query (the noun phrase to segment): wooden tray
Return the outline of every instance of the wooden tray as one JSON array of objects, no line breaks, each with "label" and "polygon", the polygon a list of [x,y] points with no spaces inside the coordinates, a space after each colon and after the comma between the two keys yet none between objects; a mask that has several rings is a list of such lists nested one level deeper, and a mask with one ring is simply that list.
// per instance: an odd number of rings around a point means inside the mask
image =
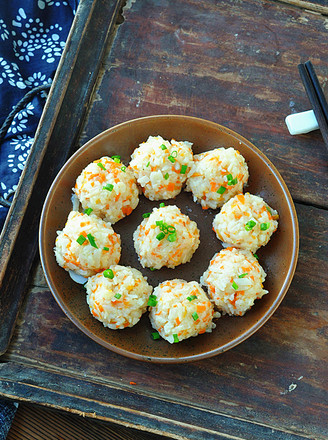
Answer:
[{"label": "wooden tray", "polygon": [[[309,104],[298,75],[297,64],[306,61],[311,53],[321,83],[328,72],[328,47],[324,17],[315,7],[327,8],[322,1],[313,2],[237,1],[128,1],[121,16],[121,2],[83,0],[81,4],[39,129],[37,138],[1,241],[2,282],[1,291],[1,351],[5,352],[24,291],[26,293],[14,334],[6,353],[0,359],[0,395],[7,398],[36,403],[165,435],[171,438],[210,439],[298,440],[327,438],[327,303],[326,299],[327,277],[327,152],[319,132],[295,137],[289,136],[283,117],[294,111],[309,110]],[[80,145],[108,127],[139,116],[169,113],[196,116],[222,124],[241,134],[265,153],[281,173],[293,196],[299,219],[301,241],[299,262],[294,279],[284,300],[275,314],[256,334],[232,350],[210,359],[176,366],[148,364],[128,359],[109,351],[90,340],[71,323],[56,304],[43,278],[38,259],[31,270],[36,247],[37,228],[44,197],[53,177],[68,155]]]}]

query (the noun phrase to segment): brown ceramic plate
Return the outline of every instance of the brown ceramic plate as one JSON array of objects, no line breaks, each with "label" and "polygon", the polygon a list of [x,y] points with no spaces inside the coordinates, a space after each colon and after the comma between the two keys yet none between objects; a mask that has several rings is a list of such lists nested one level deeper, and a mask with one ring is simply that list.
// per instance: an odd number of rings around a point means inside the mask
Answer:
[{"label": "brown ceramic plate", "polygon": [[[173,363],[198,360],[219,354],[235,346],[250,336],[266,322],[278,307],[288,289],[296,267],[299,235],[297,218],[291,195],[277,170],[259,150],[243,137],[232,131],[215,123],[187,116],[152,116],[126,122],[109,129],[89,141],[74,154],[58,174],[50,189],[43,209],[40,226],[40,252],[42,264],[48,284],[58,304],[75,325],[93,340],[109,349],[126,356],[146,361]],[[147,139],[149,135],[161,135],[164,139],[191,140],[195,154],[221,146],[232,146],[240,151],[247,161],[250,175],[247,191],[263,197],[266,202],[280,213],[279,227],[267,246],[257,252],[260,263],[268,274],[264,285],[269,292],[242,317],[225,316],[216,320],[217,327],[212,333],[201,335],[172,345],[164,340],[153,341],[151,335],[152,329],[146,312],[137,325],[132,328],[114,331],[106,328],[90,314],[86,301],[85,289],[72,281],[68,273],[57,265],[53,250],[57,230],[62,229],[72,208],[71,193],[77,177],[86,165],[104,155],[120,154],[125,165],[129,163],[131,153],[139,144]],[[151,211],[160,202],[151,202],[142,195],[138,206],[131,215],[115,224],[113,229],[121,235],[122,253],[120,264],[134,267],[140,270],[154,287],[164,280],[175,278],[198,281],[214,254],[223,248],[212,230],[212,222],[217,210],[204,210],[192,200],[191,194],[183,191],[179,196],[164,203],[178,205],[182,211],[198,224],[201,242],[190,263],[179,266],[175,269],[163,269],[156,271],[142,268],[133,247],[132,234],[142,220],[142,213]]]}]

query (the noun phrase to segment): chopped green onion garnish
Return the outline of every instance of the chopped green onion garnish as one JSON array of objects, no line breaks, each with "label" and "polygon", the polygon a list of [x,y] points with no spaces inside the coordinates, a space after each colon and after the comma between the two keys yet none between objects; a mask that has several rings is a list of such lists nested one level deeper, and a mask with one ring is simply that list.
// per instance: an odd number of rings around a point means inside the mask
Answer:
[{"label": "chopped green onion garnish", "polygon": [[182,165],[181,167],[180,174],[185,174],[187,169],[187,165]]},{"label": "chopped green onion garnish", "polygon": [[190,295],[192,296],[188,296],[187,299],[187,300],[192,301],[195,299],[197,299],[197,296],[195,295]]},{"label": "chopped green onion garnish", "polygon": [[122,295],[118,293],[117,293],[113,296],[117,299],[120,299]]},{"label": "chopped green onion garnish", "polygon": [[103,272],[103,276],[107,278],[112,279],[114,278],[114,274],[112,270],[110,269],[108,269]]},{"label": "chopped green onion garnish", "polygon": [[175,163],[176,159],[171,155],[169,156],[168,157],[168,161],[169,159],[171,163]]},{"label": "chopped green onion garnish", "polygon": [[161,207],[165,207],[165,203],[162,202],[162,204],[161,202],[159,206]]},{"label": "chopped green onion garnish", "polygon": [[86,239],[82,234],[77,238],[76,242],[77,240],[78,244],[82,245],[86,240]]},{"label": "chopped green onion garnish", "polygon": [[159,147],[163,150],[166,150],[168,148],[163,144]]},{"label": "chopped green onion garnish", "polygon": [[257,254],[255,253],[253,253],[253,255],[258,261],[259,258]]},{"label": "chopped green onion garnish", "polygon": [[156,237],[159,241],[165,238],[165,233],[164,232],[160,232]]},{"label": "chopped green onion garnish", "polygon": [[160,339],[160,336],[158,332],[154,332],[152,333],[151,334],[151,335],[153,339],[153,340],[157,340]]},{"label": "chopped green onion garnish", "polygon": [[112,184],[108,184],[102,188],[109,191],[112,191],[114,187],[114,185]]},{"label": "chopped green onion garnish", "polygon": [[85,209],[84,213],[88,215],[90,215],[93,210],[92,208],[88,208],[86,209]]},{"label": "chopped green onion garnish", "polygon": [[158,270],[155,268],[151,267],[150,270],[153,271]]},{"label": "chopped green onion garnish", "polygon": [[172,157],[176,158],[178,153],[177,152],[175,149],[171,154]]},{"label": "chopped green onion garnish", "polygon": [[147,218],[150,217],[151,213],[146,213],[142,214],[143,218]]},{"label": "chopped green onion garnish", "polygon": [[249,273],[245,272],[247,273],[243,273],[239,275],[238,274],[238,278],[243,278]]},{"label": "chopped green onion garnish", "polygon": [[107,170],[106,169],[102,163],[100,162],[96,164],[103,170]]},{"label": "chopped green onion garnish", "polygon": [[167,228],[168,233],[172,233],[176,232],[176,228],[174,226],[170,225],[168,225]]},{"label": "chopped green onion garnish", "polygon": [[173,334],[174,342],[175,343],[179,342],[178,335],[177,334]]},{"label": "chopped green onion garnish", "polygon": [[113,157],[112,155],[112,159],[115,161],[113,162],[120,163],[121,157],[118,155],[114,155]]},{"label": "chopped green onion garnish", "polygon": [[252,230],[256,224],[257,223],[253,220],[251,220],[245,224],[245,230],[248,231]]},{"label": "chopped green onion garnish", "polygon": [[167,180],[169,179],[169,175],[167,172],[164,176],[164,179]]},{"label": "chopped green onion garnish", "polygon": [[239,179],[235,178],[233,179],[228,181],[228,185],[230,186],[235,185],[237,184],[238,180]]},{"label": "chopped green onion garnish", "polygon": [[147,167],[149,167],[150,163],[149,161],[146,166]]},{"label": "chopped green onion garnish", "polygon": [[123,172],[126,172],[126,166],[122,166],[121,169]]},{"label": "chopped green onion garnish", "polygon": [[163,220],[159,220],[161,221],[156,221],[156,226],[162,227],[164,224]]},{"label": "chopped green onion garnish", "polygon": [[109,248],[107,247],[103,247],[103,250],[108,251],[109,251]]},{"label": "chopped green onion garnish", "polygon": [[238,285],[234,282],[233,281],[232,286],[236,291],[238,289]]},{"label": "chopped green onion garnish", "polygon": [[168,239],[169,242],[175,242],[177,238],[177,237],[176,233],[172,233],[170,234],[169,234],[167,239]]},{"label": "chopped green onion garnish", "polygon": [[272,215],[272,212],[269,206],[266,205],[266,208],[268,212]]},{"label": "chopped green onion garnish", "polygon": [[152,293],[149,297],[147,305],[153,307],[157,305],[157,299],[156,295],[152,295]]},{"label": "chopped green onion garnish", "polygon": [[270,226],[270,222],[265,222],[267,223],[261,223],[260,225],[260,229],[263,231],[267,230],[267,228],[268,230]]},{"label": "chopped green onion garnish", "polygon": [[226,191],[226,188],[224,186],[220,186],[220,187],[217,191],[217,193],[222,194]]},{"label": "chopped green onion garnish", "polygon": [[195,312],[191,314],[193,315],[192,316],[195,322],[196,321],[200,318],[199,317],[198,314]]},{"label": "chopped green onion garnish", "polygon": [[231,181],[233,178],[234,177],[230,174],[229,174],[226,176],[228,181]]},{"label": "chopped green onion garnish", "polygon": [[98,246],[96,245],[94,237],[93,238],[92,234],[87,234],[87,236],[91,245],[92,246],[98,249]]}]

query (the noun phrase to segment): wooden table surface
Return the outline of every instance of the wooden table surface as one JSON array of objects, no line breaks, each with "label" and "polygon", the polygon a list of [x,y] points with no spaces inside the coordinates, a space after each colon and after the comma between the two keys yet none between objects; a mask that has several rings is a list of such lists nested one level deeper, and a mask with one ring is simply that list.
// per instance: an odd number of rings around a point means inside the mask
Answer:
[{"label": "wooden table surface", "polygon": [[[74,140],[74,150],[100,132],[118,123],[143,116],[158,114],[183,114],[211,120],[238,132],[258,147],[277,166],[291,193],[297,210],[300,232],[300,252],[295,276],[283,302],[267,323],[249,339],[231,350],[210,359],[188,364],[168,365],[145,363],[125,358],[98,345],[77,329],[63,313],[53,298],[45,281],[37,256],[24,287],[25,295],[8,350],[0,357],[0,396],[18,401],[30,402],[139,429],[134,438],[143,438],[142,430],[174,438],[205,439],[282,440],[327,439],[327,340],[328,336],[327,269],[328,244],[327,225],[327,174],[328,154],[319,131],[299,136],[290,136],[283,120],[289,113],[308,110],[310,106],[298,73],[297,64],[311,59],[324,90],[328,80],[328,8],[325,0],[311,1],[235,0],[207,1],[129,0],[121,13],[117,12],[123,2],[94,0],[92,14],[106,3],[107,25],[110,31],[106,38],[106,49],[99,54],[101,65],[86,105],[79,104],[73,111],[66,95],[60,103],[61,109],[66,105],[66,119],[78,112],[79,126],[56,131],[57,141],[61,135]],[[79,74],[92,77],[92,67],[80,62]],[[100,25],[93,33],[92,44],[96,45],[104,32]],[[76,93],[86,84],[86,80],[69,90]],[[92,56],[92,46],[84,48],[84,57]],[[69,67],[62,61],[61,68],[66,73]],[[76,44],[73,33],[68,46]],[[85,0],[79,8],[92,4]]]}]

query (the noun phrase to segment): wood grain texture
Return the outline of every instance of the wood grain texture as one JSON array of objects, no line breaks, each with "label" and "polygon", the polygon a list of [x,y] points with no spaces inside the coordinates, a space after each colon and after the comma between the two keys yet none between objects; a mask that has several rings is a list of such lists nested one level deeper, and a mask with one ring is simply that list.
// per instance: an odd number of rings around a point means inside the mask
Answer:
[{"label": "wood grain texture", "polygon": [[34,405],[20,404],[18,408],[12,425],[6,440],[59,440],[63,439],[76,440],[158,440],[165,438],[158,435],[139,431],[97,420],[64,412],[56,411]]},{"label": "wood grain texture", "polygon": [[324,15],[328,15],[328,7],[326,1],[326,0],[307,1],[301,0],[278,0],[278,1],[301,8],[305,9],[309,11],[313,11]]},{"label": "wood grain texture", "polygon": [[[52,181],[65,161],[76,142],[86,110],[88,102],[96,82],[102,56],[114,27],[121,3],[119,0],[100,0],[96,1],[84,0],[80,4],[53,83],[46,106],[41,119],[29,157],[0,237],[0,256],[1,260],[0,273],[0,353],[6,351],[25,289],[29,271],[33,262],[37,246],[38,228],[42,205]],[[85,51],[86,47],[93,46],[95,32],[97,32],[98,46],[91,51]],[[89,64],[93,64],[93,72],[90,72]],[[12,268],[19,268],[18,272]]]},{"label": "wood grain texture", "polygon": [[311,109],[296,66],[310,58],[315,66],[319,79],[325,92],[328,73],[328,53],[327,22],[324,16],[277,2],[250,0],[243,2],[232,0],[198,2],[186,0],[173,4],[167,0],[134,2],[131,8],[124,11],[125,22],[120,26],[111,51],[107,59],[104,74],[92,105],[81,143],[109,127],[132,118],[155,114],[183,114],[200,117],[225,125],[246,137],[268,156],[281,173],[296,200],[327,207],[326,189],[328,181],[326,148],[319,131],[299,136],[290,136],[283,119],[290,113]]},{"label": "wood grain texture", "polygon": [[[216,435],[233,435],[233,429],[248,433],[255,432],[254,437],[247,438],[270,439],[269,432],[272,428],[277,439],[276,432],[324,440],[328,435],[326,420],[327,389],[326,372],[327,352],[327,309],[325,292],[328,278],[326,269],[328,215],[326,211],[298,204],[297,208],[300,224],[301,241],[299,262],[293,282],[282,304],[270,320],[252,337],[234,349],[208,360],[186,365],[154,365],[130,360],[115,354],[92,342],[73,325],[60,310],[47,288],[37,286],[33,288],[24,303],[12,344],[8,352],[1,360],[12,363],[11,367],[2,364],[0,395],[8,392],[13,399],[24,396],[30,401],[74,408],[90,413],[96,411],[98,417],[136,425],[143,425],[149,430],[154,429],[154,413],[164,418],[160,425],[163,431],[181,435],[185,428],[177,429],[176,424],[192,417],[202,433],[206,431],[207,417],[213,417],[219,427]],[[313,226],[308,234],[308,224]],[[265,431],[258,431],[260,424]],[[116,405],[120,407],[118,416]],[[169,422],[170,417],[177,422]],[[8,383],[11,373],[13,377]]]}]

